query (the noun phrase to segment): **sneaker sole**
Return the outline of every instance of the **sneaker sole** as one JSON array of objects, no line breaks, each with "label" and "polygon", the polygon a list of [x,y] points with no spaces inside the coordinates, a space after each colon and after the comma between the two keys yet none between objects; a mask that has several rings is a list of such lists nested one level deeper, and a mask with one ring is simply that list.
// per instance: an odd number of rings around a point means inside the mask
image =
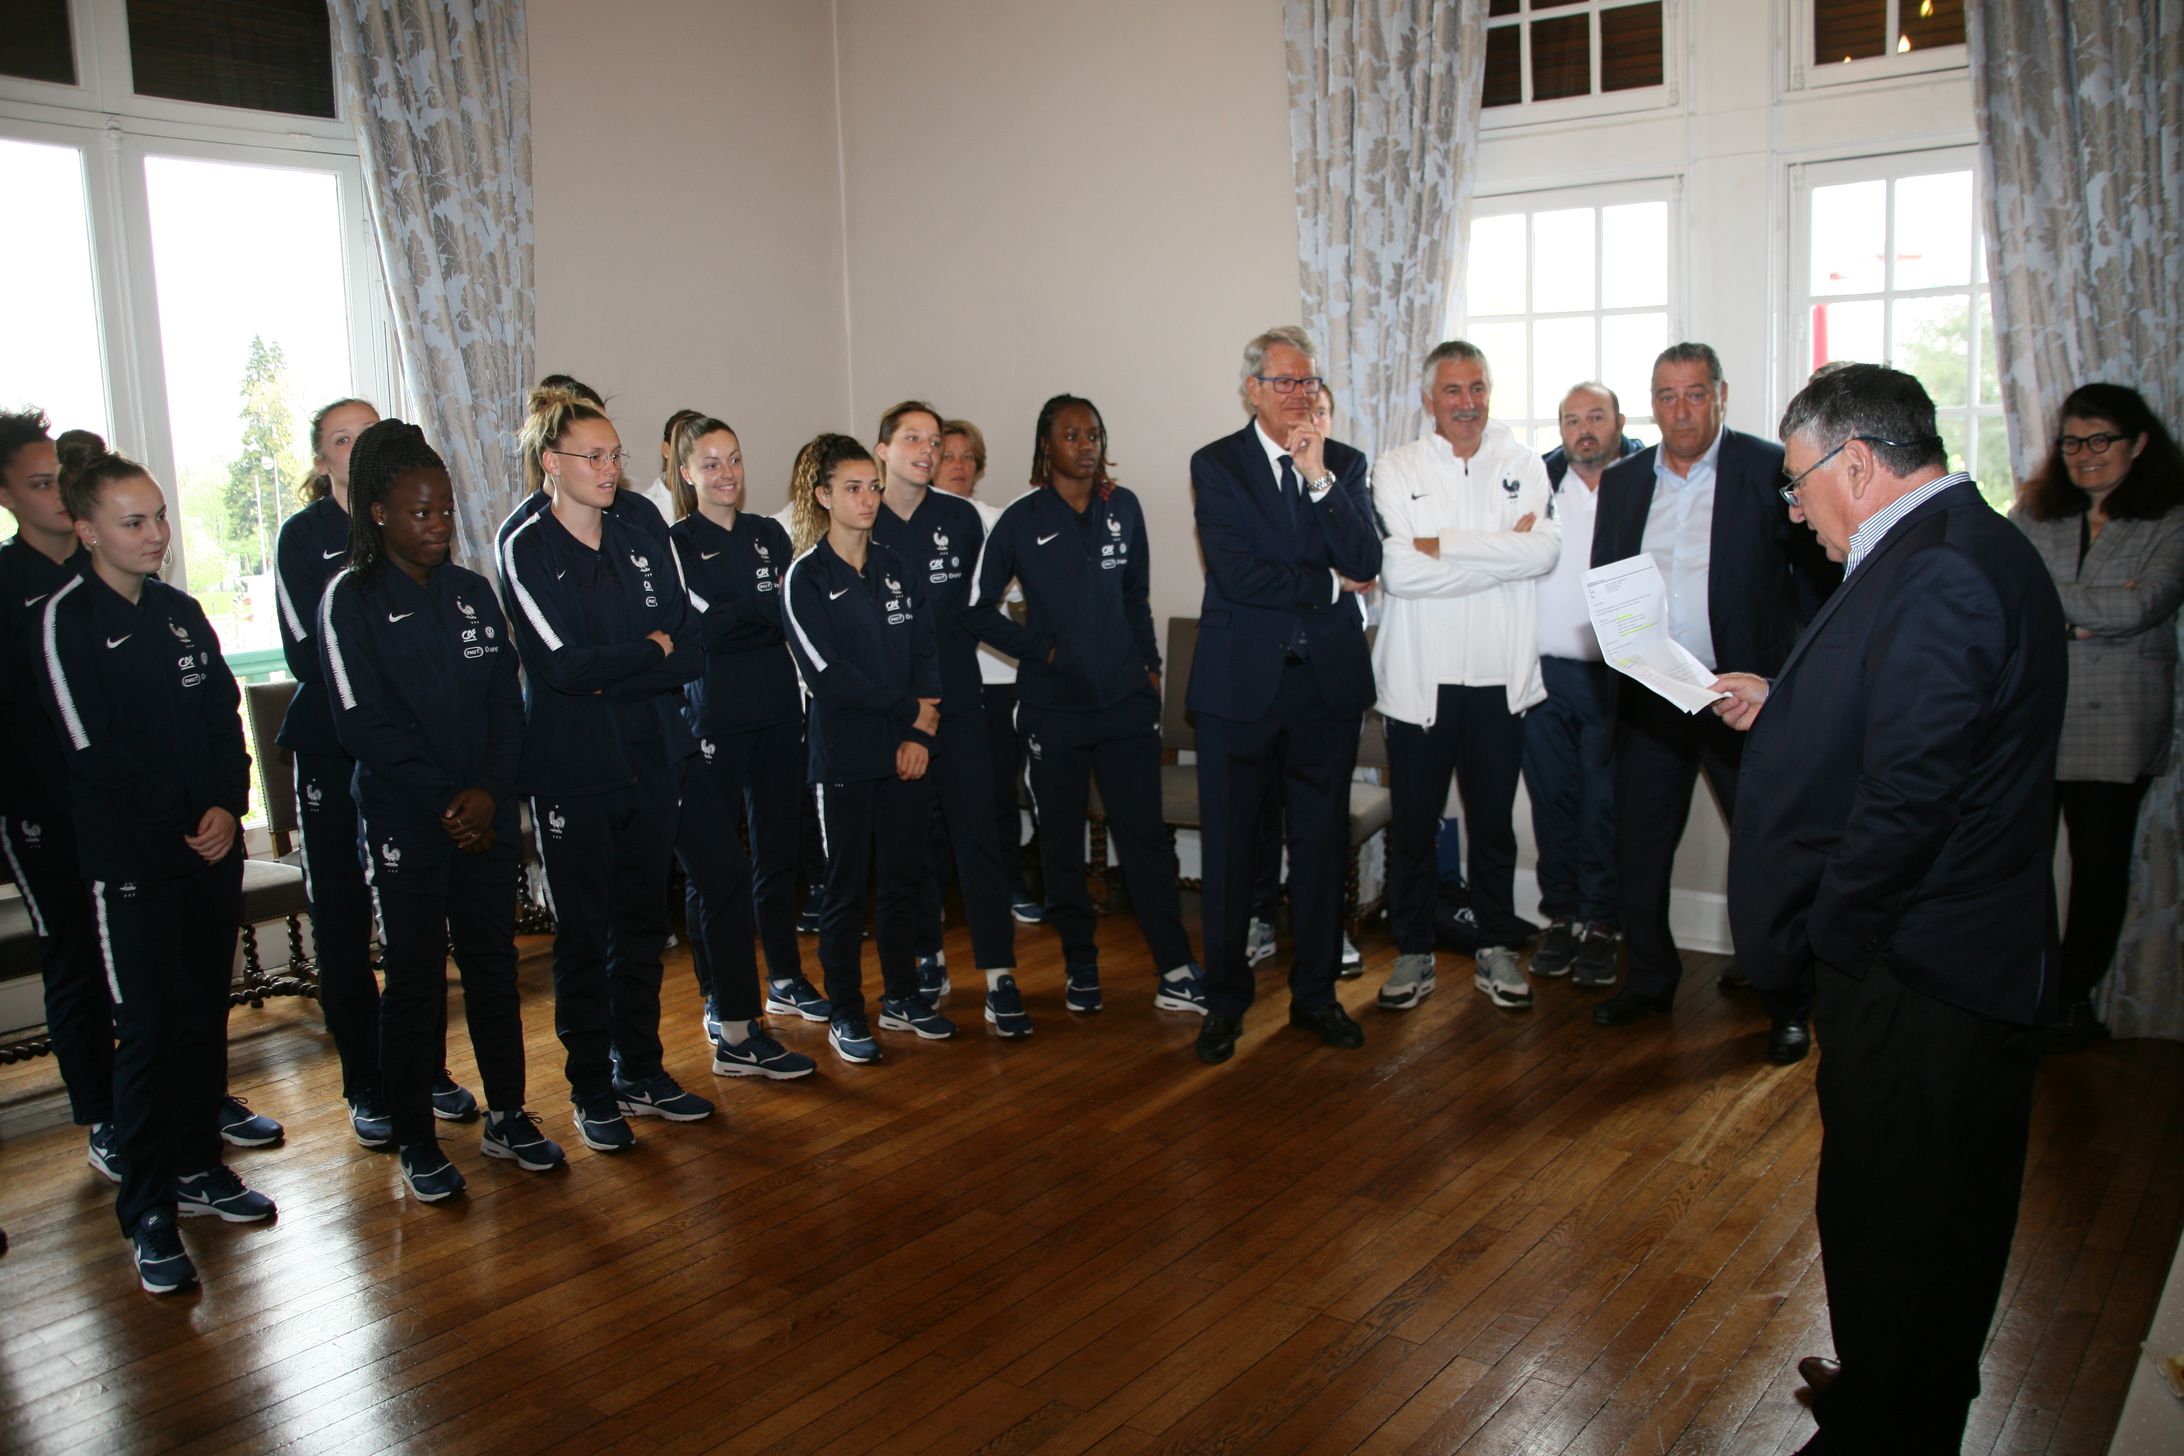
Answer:
[{"label": "sneaker sole", "polygon": [[1362,961],[1353,964],[1345,963],[1338,967],[1337,977],[1341,980],[1350,980],[1362,977],[1364,968]]},{"label": "sneaker sole", "polygon": [[168,1295],[177,1293],[196,1285],[198,1281],[194,1275],[169,1283],[158,1283],[144,1275],[140,1267],[138,1274],[140,1286],[145,1292],[155,1295]]},{"label": "sneaker sole", "polygon": [[823,1024],[830,1019],[829,1015],[805,1010],[794,1003],[769,997],[764,1004],[764,1009],[767,1014],[787,1016],[796,1016],[807,1021]]},{"label": "sneaker sole", "polygon": [[1203,1016],[1209,1014],[1209,1008],[1202,1002],[1157,991],[1153,1003],[1156,1009],[1188,1012]]},{"label": "sneaker sole", "polygon": [[1603,989],[1614,987],[1617,977],[1613,973],[1598,977],[1573,973],[1572,978],[1573,984],[1581,987]]},{"label": "sneaker sole", "polygon": [[944,1040],[953,1038],[956,1033],[952,1027],[944,1031],[929,1031],[905,1019],[890,1016],[883,1013],[879,1019],[881,1029],[912,1032],[922,1039],[933,1040]]},{"label": "sneaker sole", "polygon": [[636,1144],[633,1134],[628,1142],[604,1142],[596,1141],[587,1130],[581,1117],[573,1117],[572,1121],[580,1139],[587,1148],[601,1153],[614,1154],[628,1150]]},{"label": "sneaker sole", "polygon": [[1011,913],[1013,919],[1019,924],[1036,925],[1044,923],[1046,917],[1043,912],[1030,913],[1012,908]]},{"label": "sneaker sole", "polygon": [[1475,984],[1478,990],[1485,994],[1492,1004],[1502,1009],[1512,1009],[1525,1010],[1531,1009],[1533,1002],[1529,994],[1519,999],[1497,990],[1490,978],[1482,976],[1475,978]]},{"label": "sneaker sole", "polygon": [[427,1193],[420,1190],[405,1169],[402,1174],[402,1180],[411,1197],[422,1203],[436,1203],[465,1192],[465,1185],[461,1185],[436,1193]]},{"label": "sneaker sole", "polygon": [[368,1138],[361,1132],[355,1131],[352,1124],[352,1130],[360,1147],[369,1150],[380,1151],[393,1146],[393,1139],[391,1131],[387,1136],[375,1140]]},{"label": "sneaker sole", "polygon": [[816,1065],[793,1070],[782,1071],[742,1062],[724,1062],[716,1058],[713,1062],[711,1069],[714,1075],[725,1077],[756,1077],[771,1080],[796,1080],[812,1075],[816,1070]]},{"label": "sneaker sole", "polygon": [[120,1173],[106,1162],[94,1155],[88,1153],[86,1159],[88,1167],[117,1185],[122,1181]]},{"label": "sneaker sole", "polygon": [[671,1122],[685,1123],[703,1120],[713,1115],[714,1109],[709,1108],[701,1112],[674,1112],[653,1104],[617,1100],[617,1108],[625,1118],[655,1116]]},{"label": "sneaker sole", "polygon": [[247,1138],[233,1133],[226,1129],[222,1129],[220,1135],[223,1141],[232,1146],[243,1148],[258,1148],[274,1146],[282,1142],[285,1136],[285,1131],[267,1137],[255,1138]]},{"label": "sneaker sole", "polygon": [[233,1213],[210,1205],[187,1202],[177,1199],[176,1216],[187,1218],[213,1216],[225,1222],[242,1224],[262,1222],[273,1219],[277,1214],[277,1208],[269,1207],[264,1213]]},{"label": "sneaker sole", "polygon": [[1416,984],[1407,996],[1392,997],[1383,991],[1376,999],[1376,1005],[1382,1009],[1394,1011],[1413,1009],[1438,988],[1434,980],[1425,980]]},{"label": "sneaker sole", "polygon": [[1529,975],[1540,978],[1559,978],[1573,974],[1570,964],[1541,966],[1536,959],[1528,967]]},{"label": "sneaker sole", "polygon": [[452,1112],[444,1110],[435,1102],[432,1106],[433,1116],[438,1120],[458,1123],[470,1121],[477,1116],[477,1110],[474,1105],[466,1111]]},{"label": "sneaker sole", "polygon": [[867,1055],[853,1053],[842,1046],[830,1040],[830,1046],[841,1060],[856,1065],[868,1065],[881,1061],[881,1056],[877,1049],[871,1054]]},{"label": "sneaker sole", "polygon": [[510,1146],[500,1143],[481,1141],[481,1151],[486,1157],[514,1161],[520,1169],[530,1172],[546,1172],[565,1165],[565,1160],[543,1161],[532,1161]]},{"label": "sneaker sole", "polygon": [[984,1020],[993,1027],[997,1035],[1005,1039],[1023,1039],[1032,1035],[1034,1029],[1026,1016],[1022,1025],[1013,1027],[1004,1027],[1000,1016],[989,1006],[984,1009]]}]

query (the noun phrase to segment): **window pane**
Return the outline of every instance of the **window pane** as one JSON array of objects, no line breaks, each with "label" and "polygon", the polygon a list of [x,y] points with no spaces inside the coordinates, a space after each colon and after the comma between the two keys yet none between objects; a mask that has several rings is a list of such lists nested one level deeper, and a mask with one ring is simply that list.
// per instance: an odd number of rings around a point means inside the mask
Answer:
[{"label": "window pane", "polygon": [[1977,333],[1978,375],[1978,404],[1996,407],[2001,404],[2000,372],[2001,364],[1994,351],[1995,337],[1990,315],[1987,309],[1975,309],[1973,322]]},{"label": "window pane", "polygon": [[11,290],[7,324],[8,347],[0,348],[0,406],[11,408],[33,405],[45,408],[56,429],[92,428],[118,446],[136,448],[135,442],[113,441],[108,415],[90,240],[82,153],[74,147],[0,139],[0,193],[19,217],[37,219],[37,225],[0,228],[0,277],[36,283]]},{"label": "window pane", "polygon": [[1533,215],[1533,309],[1538,312],[1559,312],[1594,308],[1596,293],[1595,233],[1596,215],[1592,207],[1538,212]]},{"label": "window pane", "polygon": [[1602,364],[1597,378],[1615,392],[1625,412],[1634,418],[1649,413],[1652,362],[1668,343],[1666,312],[1609,316],[1602,320]]},{"label": "window pane", "polygon": [[1492,414],[1505,419],[1522,419],[1532,415],[1527,384],[1529,377],[1526,325],[1520,322],[1479,325],[1470,330],[1470,341],[1486,354],[1493,381]]},{"label": "window pane", "polygon": [[1582,14],[1535,22],[1530,27],[1533,101],[1590,94],[1591,89],[1590,68],[1590,18]]},{"label": "window pane", "polygon": [[1905,290],[1965,284],[1970,280],[1973,227],[1973,176],[1969,170],[1937,175],[1899,178],[1896,184],[1895,288]]},{"label": "window pane", "polygon": [[1547,451],[1559,447],[1562,443],[1558,424],[1536,425],[1532,431],[1532,447],[1536,452],[1544,455]]},{"label": "window pane", "polygon": [[[330,171],[233,165],[154,156],[145,163],[167,401],[177,478],[169,484],[180,503],[188,589],[201,597],[228,652],[278,645],[269,556],[281,521],[301,505],[296,490],[309,461],[308,418],[318,406],[352,392],[337,178]],[[207,226],[207,219],[268,219],[263,227]]]},{"label": "window pane", "polygon": [[1611,92],[1662,85],[1664,78],[1662,6],[1656,2],[1600,11],[1601,41],[1601,90]]},{"label": "window pane", "polygon": [[1878,300],[1814,304],[1812,314],[1812,368],[1816,369],[1823,364],[1845,359],[1860,362],[1883,362],[1883,306]]},{"label": "window pane", "polygon": [[1488,13],[1490,17],[1512,16],[1518,13],[1519,7],[1519,0],[1490,0]]},{"label": "window pane", "polygon": [[1986,497],[1997,509],[2006,511],[2016,498],[2016,481],[2008,446],[2005,420],[1997,414],[1978,418],[1974,434],[1975,454],[1967,467],[1973,471]]},{"label": "window pane", "polygon": [[1848,60],[1882,55],[1889,46],[1886,34],[1886,0],[1813,0],[1815,62],[1822,65]]},{"label": "window pane", "polygon": [[1482,106],[1489,107],[1514,105],[1522,102],[1522,84],[1519,27],[1511,25],[1488,29],[1484,70]]},{"label": "window pane", "polygon": [[1554,412],[1572,385],[1597,377],[1598,369],[1593,318],[1542,320],[1534,328],[1534,384],[1532,399],[1538,414],[1544,416]]},{"label": "window pane", "polygon": [[68,0],[9,0],[7,17],[0,28],[0,74],[67,85],[76,85],[77,75],[72,45]]},{"label": "window pane", "polygon": [[128,0],[127,13],[134,90],[139,94],[216,105],[331,118],[335,115],[329,13],[324,0]]},{"label": "window pane", "polygon": [[1887,183],[1881,179],[1813,188],[1810,198],[1811,240],[1810,292],[1816,295],[1881,292],[1885,285]]},{"label": "window pane", "polygon": [[1938,47],[1965,44],[1966,30],[1963,0],[1900,0],[1901,27],[1898,47],[1921,52]]},{"label": "window pane", "polygon": [[1919,378],[1939,410],[1961,409],[1969,406],[1970,340],[1970,297],[1954,295],[1934,298],[1900,299],[1893,304],[1892,353],[1889,363]]},{"label": "window pane", "polygon": [[1664,305],[1667,297],[1667,203],[1663,201],[1608,206],[1602,210],[1601,306],[1610,308]]},{"label": "window pane", "polygon": [[1475,219],[1471,224],[1465,287],[1465,312],[1471,317],[1517,314],[1526,311],[1525,215],[1519,213]]},{"label": "window pane", "polygon": [[1967,470],[1970,446],[1969,438],[1970,422],[1966,416],[1945,414],[1937,417],[1937,429],[1942,438],[1947,459],[1947,466],[1950,471]]}]

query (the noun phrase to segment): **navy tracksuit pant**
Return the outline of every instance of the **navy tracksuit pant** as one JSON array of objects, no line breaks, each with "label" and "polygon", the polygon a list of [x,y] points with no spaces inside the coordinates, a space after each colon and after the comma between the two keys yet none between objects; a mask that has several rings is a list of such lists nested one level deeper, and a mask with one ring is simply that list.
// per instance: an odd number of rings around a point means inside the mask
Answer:
[{"label": "navy tracksuit pant", "polygon": [[177,878],[91,885],[97,931],[115,1008],[114,1123],[124,1167],[116,1208],[123,1235],[133,1235],[145,1215],[158,1209],[173,1214],[175,1178],[206,1171],[221,1161],[217,1114],[226,1087],[229,990],[240,916],[242,857],[239,844],[225,860]]},{"label": "navy tracksuit pant", "polygon": [[1544,655],[1539,661],[1548,696],[1524,717],[1523,773],[1538,844],[1538,872],[1543,915],[1616,928],[1614,756],[1616,690],[1613,670],[1601,662]]},{"label": "navy tracksuit pant", "polygon": [[1180,913],[1176,864],[1162,813],[1158,697],[1148,688],[1102,709],[1074,710],[1020,706],[1019,725],[1027,751],[1029,780],[1041,826],[1040,842],[1050,919],[1061,939],[1068,969],[1096,967],[1096,917],[1087,888],[1083,836],[1090,782],[1096,773],[1108,822],[1108,839],[1121,861],[1131,904],[1159,973],[1180,968],[1194,960]]},{"label": "navy tracksuit pant", "polygon": [[73,1122],[84,1126],[113,1120],[115,1060],[112,1003],[97,938],[94,907],[82,874],[72,822],[64,815],[34,821],[0,818],[0,842],[38,936],[48,1037],[69,1097]]},{"label": "navy tracksuit pant", "polygon": [[[780,981],[802,976],[796,929],[795,887],[806,753],[799,722],[793,721],[710,740],[711,754],[704,759],[719,817],[716,823],[687,824],[681,834],[696,830],[727,839],[732,850],[739,813],[748,825],[750,902],[770,979]],[[707,913],[699,877],[691,874],[686,854],[686,924],[691,933],[701,989],[709,996],[719,996],[722,1013],[740,1021],[758,1015],[757,989],[753,980],[747,1011],[729,1011],[745,999],[739,984],[720,991],[713,976],[714,953],[709,938],[715,931],[714,918]],[[718,931],[725,936],[739,935],[747,946],[751,928],[747,922],[738,931],[732,927]],[[701,810],[700,821],[713,810]]]},{"label": "navy tracksuit pant", "polygon": [[[951,851],[977,967],[982,970],[1013,969],[1016,960],[1007,875],[997,845],[991,751],[983,710],[942,715],[931,753],[927,778],[934,788],[935,849],[943,843]],[[918,952],[927,954],[939,951],[943,868],[936,854],[921,890]]]},{"label": "navy tracksuit pant", "polygon": [[837,1016],[864,1016],[861,958],[866,890],[875,878],[878,884],[876,940],[885,997],[902,998],[916,994],[914,936],[920,887],[929,867],[933,781],[930,774],[907,782],[896,777],[816,787],[828,871],[823,889],[819,949],[825,994]]},{"label": "navy tracksuit pant", "polygon": [[517,852],[512,811],[493,848],[481,854],[464,853],[438,826],[377,835],[366,832],[371,861],[370,888],[384,954],[385,991],[379,1002],[379,1041],[383,1099],[399,1147],[430,1145],[436,1137],[430,1099],[434,1078],[441,1068],[445,1041],[448,959],[451,951],[461,979],[465,1017],[489,1110],[516,1111],[525,1104],[525,1067],[514,938]]},{"label": "navy tracksuit pant", "polygon": [[344,1100],[375,1100],[381,1090],[379,988],[371,963],[371,905],[360,855],[358,810],[351,791],[355,761],[343,755],[302,753],[295,754],[297,806],[322,1013],[340,1059]]}]

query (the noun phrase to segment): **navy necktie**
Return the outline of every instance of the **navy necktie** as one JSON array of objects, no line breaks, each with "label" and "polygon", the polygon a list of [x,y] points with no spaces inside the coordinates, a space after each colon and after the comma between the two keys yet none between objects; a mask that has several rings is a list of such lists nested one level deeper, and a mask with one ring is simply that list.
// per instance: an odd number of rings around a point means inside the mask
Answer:
[{"label": "navy necktie", "polygon": [[[1280,458],[1280,489],[1288,514],[1293,535],[1302,535],[1303,516],[1300,507],[1300,490],[1291,455],[1283,454]],[[1309,657],[1309,645],[1301,614],[1295,622],[1286,644],[1286,650],[1291,660],[1302,661]]]},{"label": "navy necktie", "polygon": [[1299,501],[1300,497],[1299,483],[1293,468],[1292,456],[1285,454],[1280,457],[1280,488],[1293,533],[1300,527]]}]

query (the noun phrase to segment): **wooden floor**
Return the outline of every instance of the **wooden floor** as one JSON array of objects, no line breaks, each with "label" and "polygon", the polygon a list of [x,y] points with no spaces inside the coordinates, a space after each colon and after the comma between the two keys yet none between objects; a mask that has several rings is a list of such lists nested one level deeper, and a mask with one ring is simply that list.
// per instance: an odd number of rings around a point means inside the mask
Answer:
[{"label": "wooden floor", "polygon": [[[340,1115],[333,1057],[308,1002],[235,1012],[234,1086],[290,1126],[287,1145],[233,1159],[282,1209],[268,1228],[186,1227],[204,1291],[160,1300],[136,1289],[110,1203],[53,1093],[50,1063],[0,1072],[0,1221],[14,1242],[0,1270],[0,1447],[28,1451],[1146,1451],[1783,1452],[1810,1436],[1794,1362],[1829,1345],[1811,1205],[1818,1137],[1810,1068],[1763,1064],[1764,1019],[1696,956],[1675,1016],[1609,1034],[1589,1024],[1592,994],[1547,982],[1531,1014],[1499,1013],[1471,988],[1469,962],[1443,956],[1440,994],[1407,1016],[1370,1009],[1393,951],[1369,941],[1367,975],[1342,994],[1369,1034],[1363,1052],[1330,1051],[1283,1026],[1284,993],[1272,975],[1234,1062],[1207,1070],[1190,1058],[1196,1019],[1152,1010],[1146,957],[1126,919],[1105,923],[1107,1011],[1067,1015],[1052,934],[1023,933],[1023,980],[1038,1032],[1027,1044],[994,1041],[966,990],[951,1005],[966,1034],[944,1045],[884,1034],[884,1065],[848,1068],[805,1022],[777,1029],[822,1064],[803,1084],[722,1083],[709,1075],[684,962],[669,964],[670,1069],[723,1107],[703,1125],[640,1124],[638,1148],[612,1160],[580,1149],[569,1127],[540,942],[525,963],[532,1103],[573,1154],[567,1171],[541,1178],[479,1156],[476,1126],[444,1129],[470,1195],[433,1208],[403,1198],[393,1157],[359,1150]],[[1966,1452],[2103,1451],[2184,1212],[2184,1046],[2128,1042],[2047,1065],[2019,1236]],[[450,1058],[473,1081],[460,1034]]]}]

